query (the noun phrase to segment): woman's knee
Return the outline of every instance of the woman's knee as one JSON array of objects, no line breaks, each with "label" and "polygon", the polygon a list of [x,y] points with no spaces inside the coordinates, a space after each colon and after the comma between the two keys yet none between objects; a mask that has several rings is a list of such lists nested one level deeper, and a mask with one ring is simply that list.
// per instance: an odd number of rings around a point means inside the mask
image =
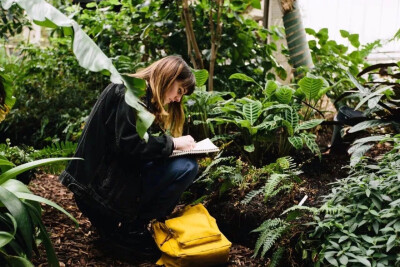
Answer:
[{"label": "woman's knee", "polygon": [[193,181],[198,172],[198,166],[197,162],[194,158],[190,158],[182,157],[177,159],[174,163],[175,167],[175,171],[177,172],[179,178],[189,182]]}]

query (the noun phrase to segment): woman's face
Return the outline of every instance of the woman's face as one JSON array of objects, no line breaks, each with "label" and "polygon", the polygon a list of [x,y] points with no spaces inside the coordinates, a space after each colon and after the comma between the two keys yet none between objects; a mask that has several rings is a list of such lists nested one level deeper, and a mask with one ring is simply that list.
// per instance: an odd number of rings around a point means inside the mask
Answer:
[{"label": "woman's face", "polygon": [[163,102],[163,105],[166,105],[173,102],[180,102],[182,98],[183,95],[187,93],[185,87],[184,89],[181,85],[181,82],[177,81],[175,81],[165,94]]}]

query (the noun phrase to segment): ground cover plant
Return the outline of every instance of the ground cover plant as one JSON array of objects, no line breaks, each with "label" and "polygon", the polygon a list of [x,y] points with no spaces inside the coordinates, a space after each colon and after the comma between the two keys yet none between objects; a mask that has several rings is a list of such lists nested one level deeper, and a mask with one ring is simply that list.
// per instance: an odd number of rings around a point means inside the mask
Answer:
[{"label": "ground cover plant", "polygon": [[[399,192],[399,134],[391,138],[386,138],[383,142],[393,142],[393,149],[383,155],[379,160],[374,162],[366,158],[354,165],[351,169],[348,177],[334,183],[332,192],[324,198],[322,208],[301,208],[313,212],[315,218],[311,224],[312,230],[306,244],[309,253],[304,254],[318,265],[330,264],[336,266],[345,266],[350,264],[354,266],[396,266],[400,264],[399,252],[400,246],[398,235],[400,231],[399,210],[400,197]],[[301,207],[294,207],[291,209],[296,209]]]}]

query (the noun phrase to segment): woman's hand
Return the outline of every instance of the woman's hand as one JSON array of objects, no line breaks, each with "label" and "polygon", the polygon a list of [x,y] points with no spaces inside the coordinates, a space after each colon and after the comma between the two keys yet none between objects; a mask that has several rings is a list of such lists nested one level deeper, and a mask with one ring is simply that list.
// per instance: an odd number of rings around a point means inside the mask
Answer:
[{"label": "woman's hand", "polygon": [[173,138],[174,148],[174,150],[189,150],[194,148],[195,144],[195,142],[192,136],[188,135],[184,136],[178,137],[177,138]]}]

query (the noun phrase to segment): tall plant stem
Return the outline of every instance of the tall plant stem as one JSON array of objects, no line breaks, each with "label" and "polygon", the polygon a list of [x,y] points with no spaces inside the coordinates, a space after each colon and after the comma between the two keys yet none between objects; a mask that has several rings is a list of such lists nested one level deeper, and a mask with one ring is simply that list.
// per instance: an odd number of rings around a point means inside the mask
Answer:
[{"label": "tall plant stem", "polygon": [[217,4],[216,9],[217,14],[216,29],[214,29],[213,16],[212,6],[210,9],[209,18],[210,25],[211,39],[211,55],[209,73],[208,87],[208,91],[213,91],[213,79],[214,73],[215,63],[220,42],[222,33],[222,29],[221,16],[222,10],[223,0],[217,0],[216,3]]},{"label": "tall plant stem", "polygon": [[[188,0],[183,0],[182,4],[183,6],[183,14],[187,40],[188,48],[188,54],[195,69],[204,69],[204,66],[200,51],[194,34],[192,20],[189,10]],[[195,57],[193,57],[192,52],[193,49],[194,51]]]}]

